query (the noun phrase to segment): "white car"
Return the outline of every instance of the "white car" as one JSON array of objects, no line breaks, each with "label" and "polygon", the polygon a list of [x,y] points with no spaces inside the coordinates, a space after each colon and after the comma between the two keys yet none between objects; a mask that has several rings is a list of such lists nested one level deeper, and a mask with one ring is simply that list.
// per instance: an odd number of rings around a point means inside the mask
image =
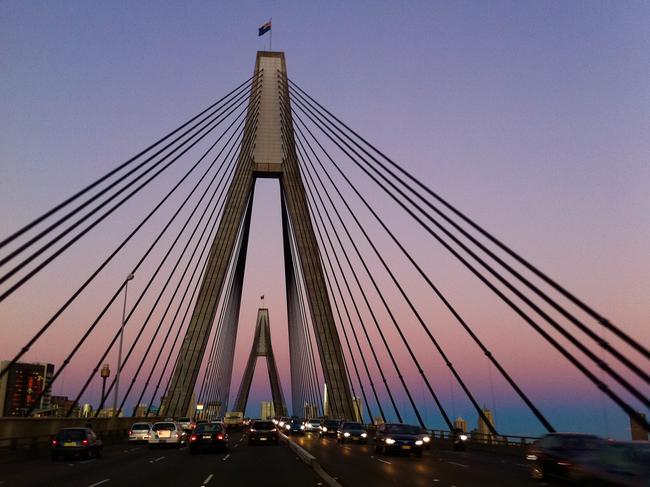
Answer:
[{"label": "white car", "polygon": [[179,448],[186,443],[186,434],[181,425],[175,422],[159,422],[152,425],[150,436],[148,440],[149,448],[153,449],[157,447],[167,445]]},{"label": "white car", "polygon": [[151,435],[151,430],[152,426],[151,423],[134,423],[131,427],[129,431],[129,435],[128,440],[129,444],[142,442],[147,443]]}]

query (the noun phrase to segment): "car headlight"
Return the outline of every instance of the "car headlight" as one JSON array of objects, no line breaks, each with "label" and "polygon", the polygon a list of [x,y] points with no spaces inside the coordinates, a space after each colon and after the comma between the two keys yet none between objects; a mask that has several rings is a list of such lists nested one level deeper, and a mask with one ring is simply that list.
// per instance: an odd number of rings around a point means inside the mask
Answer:
[{"label": "car headlight", "polygon": [[325,432],[329,431],[328,430],[327,427],[322,427],[322,431]]},{"label": "car headlight", "polygon": [[280,427],[282,427],[286,424],[285,423],[284,421],[280,421],[279,424]]},{"label": "car headlight", "polygon": [[421,439],[426,443],[430,442],[430,437],[426,436],[425,436]]},{"label": "car headlight", "polygon": [[385,441],[386,444],[391,445],[395,443],[395,440],[391,438],[386,438]]},{"label": "car headlight", "polygon": [[303,426],[302,424],[300,427],[301,430],[304,430],[305,428],[304,424]]},{"label": "car headlight", "polygon": [[526,460],[533,461],[537,460],[537,456],[534,454],[529,454],[527,455],[526,456]]},{"label": "car headlight", "polygon": [[424,443],[423,442],[422,440],[416,440],[415,443],[415,445],[420,446]]},{"label": "car headlight", "polygon": [[366,434],[365,432],[361,434],[361,437],[366,438],[367,436],[367,432]]},{"label": "car headlight", "polygon": [[344,433],[343,434],[344,437],[349,437],[350,435],[350,433],[348,432],[346,432]]},{"label": "car headlight", "polygon": [[459,437],[461,441],[466,441],[468,438],[468,436],[464,434],[461,434]]},{"label": "car headlight", "polygon": [[285,425],[285,427],[288,431],[290,429],[290,425],[286,424],[288,425]]}]

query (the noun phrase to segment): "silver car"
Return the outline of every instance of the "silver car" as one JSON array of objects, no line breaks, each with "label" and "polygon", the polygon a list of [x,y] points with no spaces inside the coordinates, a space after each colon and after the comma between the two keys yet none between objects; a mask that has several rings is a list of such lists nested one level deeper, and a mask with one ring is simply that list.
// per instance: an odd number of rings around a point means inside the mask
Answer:
[{"label": "silver car", "polygon": [[129,444],[138,443],[147,443],[151,435],[152,423],[136,423],[131,426],[129,431],[128,442]]},{"label": "silver car", "polygon": [[186,434],[181,425],[175,422],[160,422],[153,424],[148,442],[150,449],[167,445],[179,448],[186,443]]}]

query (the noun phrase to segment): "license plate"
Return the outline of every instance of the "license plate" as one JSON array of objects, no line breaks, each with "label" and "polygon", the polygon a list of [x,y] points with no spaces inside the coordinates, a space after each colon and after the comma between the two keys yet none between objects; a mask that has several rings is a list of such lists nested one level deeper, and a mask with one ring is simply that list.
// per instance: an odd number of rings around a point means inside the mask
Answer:
[{"label": "license plate", "polygon": [[201,437],[204,439],[211,439],[211,436],[209,435],[205,435]]},{"label": "license plate", "polygon": [[63,445],[65,447],[73,447],[77,446],[77,443],[75,442],[64,442]]},{"label": "license plate", "polygon": [[259,439],[262,441],[266,441],[268,439],[265,437],[263,437]]},{"label": "license plate", "polygon": [[168,431],[162,431],[159,433],[159,437],[164,438],[169,438],[171,435],[172,434]]},{"label": "license plate", "polygon": [[352,437],[352,438],[353,441],[357,441],[361,438],[357,437]]},{"label": "license plate", "polygon": [[401,448],[401,449],[406,450],[412,449],[411,448],[411,446],[407,445],[403,445]]}]

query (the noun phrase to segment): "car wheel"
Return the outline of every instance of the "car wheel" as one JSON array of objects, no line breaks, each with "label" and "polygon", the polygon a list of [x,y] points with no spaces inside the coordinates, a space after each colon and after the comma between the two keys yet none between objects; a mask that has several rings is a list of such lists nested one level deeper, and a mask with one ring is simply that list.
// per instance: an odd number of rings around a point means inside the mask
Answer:
[{"label": "car wheel", "polygon": [[531,467],[530,471],[530,475],[532,479],[539,480],[543,480],[544,478],[544,470],[542,466],[538,464],[533,464]]},{"label": "car wheel", "polygon": [[82,452],[81,457],[84,460],[86,460],[90,458],[90,450],[86,450]]}]

